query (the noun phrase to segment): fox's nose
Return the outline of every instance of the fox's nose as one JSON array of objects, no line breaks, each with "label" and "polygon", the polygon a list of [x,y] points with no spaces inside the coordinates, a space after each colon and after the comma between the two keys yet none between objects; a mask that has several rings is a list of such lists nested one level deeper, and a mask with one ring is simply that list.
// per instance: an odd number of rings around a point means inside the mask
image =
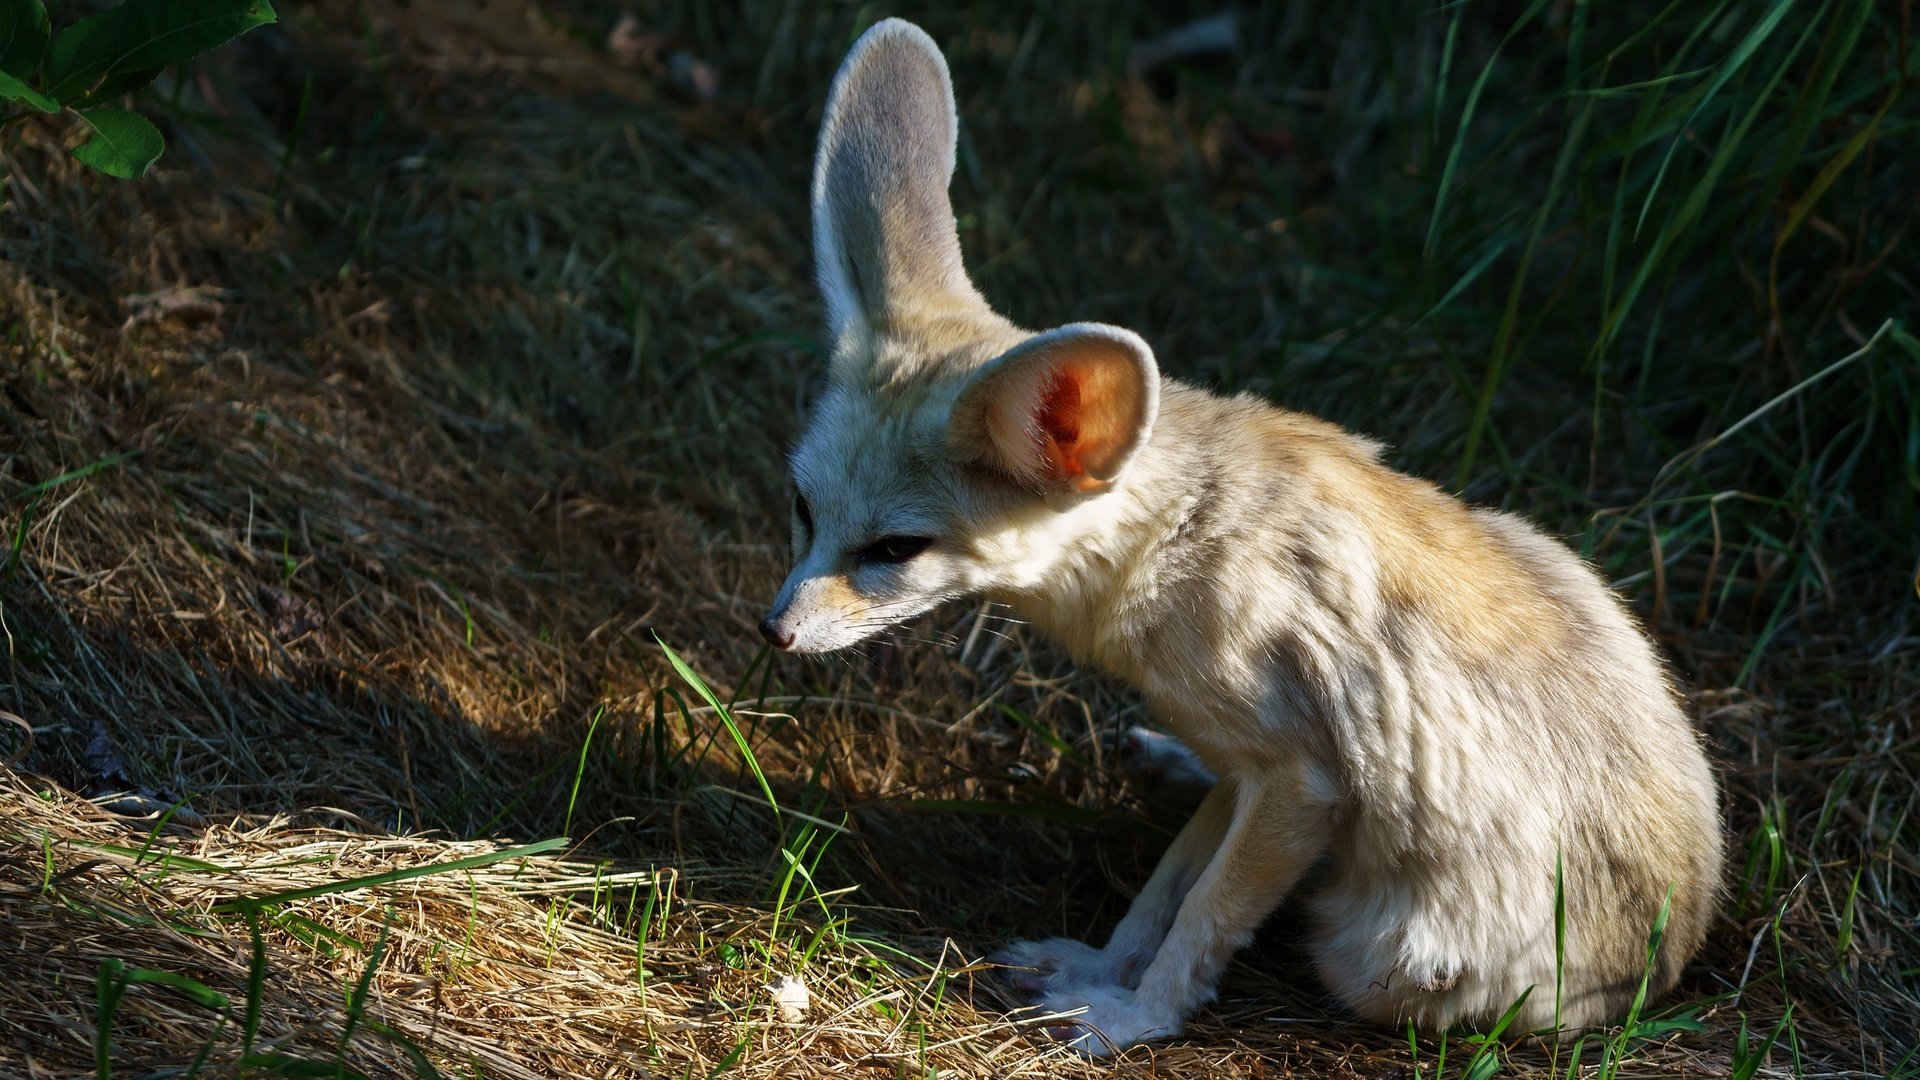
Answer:
[{"label": "fox's nose", "polygon": [[782,629],[770,615],[759,623],[759,631],[766,640],[777,648],[783,650],[790,648],[794,641],[794,633]]}]

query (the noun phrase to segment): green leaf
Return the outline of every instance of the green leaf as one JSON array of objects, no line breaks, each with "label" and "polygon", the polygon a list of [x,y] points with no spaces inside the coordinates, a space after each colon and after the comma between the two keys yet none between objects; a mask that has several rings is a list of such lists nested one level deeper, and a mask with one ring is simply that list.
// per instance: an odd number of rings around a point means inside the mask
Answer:
[{"label": "green leaf", "polygon": [[38,71],[49,41],[50,33],[48,14],[41,0],[7,0],[0,8],[0,71],[21,80],[31,79]]},{"label": "green leaf", "polygon": [[94,131],[93,137],[72,151],[74,158],[97,170],[120,179],[133,179],[143,176],[164,149],[164,140],[153,124],[137,113],[125,109],[82,109],[78,114]]},{"label": "green leaf", "polygon": [[62,84],[80,56],[92,50],[106,50],[114,11],[107,11],[83,18],[67,27],[53,39],[44,59],[44,84],[48,89],[49,95],[58,100],[69,100],[86,89],[87,85],[77,84],[71,94],[63,92]]},{"label": "green leaf", "polygon": [[187,60],[258,27],[276,21],[276,14],[267,0],[128,0],[117,8],[74,24],[55,39],[49,59],[49,94],[60,101],[70,101],[83,95],[107,78],[126,73],[155,70]]},{"label": "green leaf", "polygon": [[16,76],[0,70],[0,100],[19,101],[41,112],[50,113],[58,112],[60,108],[59,104],[40,93]]},{"label": "green leaf", "polygon": [[85,108],[126,95],[144,87],[154,81],[165,68],[156,68],[118,72],[108,77],[76,103],[76,107]]}]

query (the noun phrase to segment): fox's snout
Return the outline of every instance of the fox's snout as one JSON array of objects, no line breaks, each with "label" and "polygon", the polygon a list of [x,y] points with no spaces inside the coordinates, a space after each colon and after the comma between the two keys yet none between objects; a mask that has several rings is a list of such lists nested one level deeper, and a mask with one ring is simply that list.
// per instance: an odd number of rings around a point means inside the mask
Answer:
[{"label": "fox's snout", "polygon": [[842,575],[816,573],[802,566],[791,575],[758,627],[761,636],[780,652],[819,653],[834,651],[857,643],[881,628],[879,622],[864,617],[874,609],[874,602],[855,591]]},{"label": "fox's snout", "polygon": [[795,634],[785,627],[775,615],[770,614],[759,623],[759,631],[763,638],[777,649],[784,651],[789,650],[795,642]]},{"label": "fox's snout", "polygon": [[[802,633],[801,620],[797,618],[792,600],[794,591],[790,582],[776,598],[771,609],[758,625],[761,636],[776,649],[784,652],[795,651]],[[803,648],[796,651],[808,651]]]}]

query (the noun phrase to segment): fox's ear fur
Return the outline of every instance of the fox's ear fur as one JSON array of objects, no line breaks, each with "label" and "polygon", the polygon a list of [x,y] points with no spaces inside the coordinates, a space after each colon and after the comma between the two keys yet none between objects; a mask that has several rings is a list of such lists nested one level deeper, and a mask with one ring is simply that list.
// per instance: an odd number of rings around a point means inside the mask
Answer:
[{"label": "fox's ear fur", "polygon": [[1097,493],[1119,480],[1150,436],[1158,408],[1159,378],[1152,352],[1138,334],[1102,324],[1070,324],[1029,339],[980,369],[964,387],[949,416],[948,443],[961,460],[990,467],[1037,491]]},{"label": "fox's ear fur", "polygon": [[849,334],[896,335],[949,316],[987,309],[966,275],[947,189],[955,168],[958,122],[948,66],[934,42],[918,26],[890,18],[873,26],[854,44],[834,80],[822,120],[811,195],[816,271],[825,303],[831,340],[837,347]]}]

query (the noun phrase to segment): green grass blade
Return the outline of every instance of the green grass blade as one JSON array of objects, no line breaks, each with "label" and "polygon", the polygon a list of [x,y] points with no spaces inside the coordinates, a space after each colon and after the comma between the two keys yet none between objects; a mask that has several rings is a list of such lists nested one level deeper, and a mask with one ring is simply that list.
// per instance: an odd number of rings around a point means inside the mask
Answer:
[{"label": "green grass blade", "polygon": [[1782,150],[1763,190],[1780,191],[1790,169],[1799,162],[1808,138],[1818,124],[1828,119],[1828,103],[1839,74],[1846,68],[1869,18],[1876,6],[1876,0],[1856,0],[1848,14],[1834,21],[1815,58],[1813,66],[1814,73],[1796,99]]},{"label": "green grass blade", "polygon": [[36,496],[72,482],[86,478],[145,454],[143,450],[135,450],[109,456],[84,466],[65,472],[16,492],[0,500],[2,504]]},{"label": "green grass blade", "polygon": [[1865,867],[1863,864],[1854,873],[1843,909],[1835,943],[1835,957],[1836,963],[1844,962],[1852,944],[1860,886]]},{"label": "green grass blade", "polygon": [[100,962],[96,979],[96,1010],[94,1040],[97,1080],[110,1080],[112,1073],[111,1033],[120,1002],[124,996],[127,983],[124,977],[125,965],[116,959],[105,959]]},{"label": "green grass blade", "polygon": [[1485,1080],[1499,1070],[1500,1061],[1495,1049],[1501,1036],[1513,1024],[1535,987],[1529,986],[1520,993],[1492,1028],[1479,1041],[1462,1074],[1465,1080]]},{"label": "green grass blade", "polygon": [[391,931],[391,910],[382,921],[380,933],[346,1003],[346,1018],[336,1042],[336,1060],[343,1065],[348,1045],[362,1019],[373,979],[385,954]]},{"label": "green grass blade", "polygon": [[1667,257],[1679,249],[1683,237],[1689,236],[1705,210],[1723,175],[1730,167],[1748,133],[1766,108],[1773,92],[1813,33],[1813,27],[1809,25],[1783,57],[1766,84],[1750,96],[1751,105],[1720,142],[1706,170],[1659,232],[1624,293],[1608,316],[1595,351],[1604,351],[1618,335],[1648,282],[1661,270],[1677,268],[1677,258],[1671,265]]},{"label": "green grass blade", "polygon": [[1007,705],[1002,704],[997,706],[1001,712],[1041,740],[1063,757],[1079,766],[1087,767],[1091,764],[1084,754],[1056,734],[1020,710]]},{"label": "green grass blade", "polygon": [[[1680,128],[1682,133],[1693,130],[1702,113],[1732,76],[1743,68],[1778,27],[1793,5],[1793,0],[1774,0],[1772,10],[1753,27],[1721,65],[1715,79],[1708,84]],[[1637,237],[1658,194],[1669,167],[1683,139],[1677,135],[1670,144],[1644,200],[1634,230]]]},{"label": "green grass blade", "polygon": [[1450,190],[1471,126],[1472,120],[1482,95],[1498,63],[1502,49],[1546,6],[1546,0],[1534,0],[1508,30],[1477,76],[1464,104],[1460,120],[1437,186],[1434,207],[1430,217],[1424,250],[1427,258],[1432,259],[1437,254],[1441,227]]},{"label": "green grass blade", "polygon": [[217,914],[239,914],[259,910],[272,905],[284,904],[316,897],[376,888],[425,877],[479,868],[515,859],[527,858],[564,848],[569,842],[568,838],[558,837],[533,843],[449,861],[408,868],[258,896],[231,900],[214,905],[210,910]]},{"label": "green grass blade", "polygon": [[243,1015],[241,1057],[246,1057],[253,1052],[262,1020],[267,966],[264,940],[260,925],[259,911],[247,911],[246,916],[251,941],[245,1010]]},{"label": "green grass blade", "polygon": [[656,634],[655,639],[678,674],[714,709],[758,784],[777,821],[781,815],[780,807],[768,781],[749,745],[728,708],[698,675]]},{"label": "green grass blade", "polygon": [[562,832],[572,836],[572,822],[579,792],[586,769],[588,755],[596,730],[607,709],[604,704],[596,708],[591,720],[580,749],[576,765],[576,771],[569,794]]},{"label": "green grass blade", "polygon": [[1490,422],[1493,403],[1515,349],[1515,333],[1528,276],[1552,212],[1563,196],[1570,168],[1581,146],[1595,103],[1589,98],[1575,111],[1570,130],[1557,154],[1544,196],[1539,201],[1520,262],[1512,281],[1482,383],[1465,436],[1456,486],[1463,491],[1471,478],[1477,450]]}]

